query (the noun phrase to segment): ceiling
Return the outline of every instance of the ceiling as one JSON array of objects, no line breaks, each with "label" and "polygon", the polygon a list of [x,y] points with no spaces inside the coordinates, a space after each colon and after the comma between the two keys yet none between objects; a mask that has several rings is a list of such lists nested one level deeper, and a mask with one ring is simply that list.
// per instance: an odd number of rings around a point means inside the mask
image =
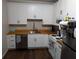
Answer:
[{"label": "ceiling", "polygon": [[8,0],[6,1],[13,2],[47,2],[54,3],[58,1],[59,0]]}]

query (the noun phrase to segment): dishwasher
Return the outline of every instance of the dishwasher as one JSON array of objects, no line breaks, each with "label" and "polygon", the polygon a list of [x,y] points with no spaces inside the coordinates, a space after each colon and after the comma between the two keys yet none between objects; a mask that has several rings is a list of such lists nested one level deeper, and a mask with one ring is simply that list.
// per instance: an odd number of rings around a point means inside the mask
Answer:
[{"label": "dishwasher", "polygon": [[16,49],[27,49],[27,41],[28,43],[27,39],[27,35],[16,35]]}]

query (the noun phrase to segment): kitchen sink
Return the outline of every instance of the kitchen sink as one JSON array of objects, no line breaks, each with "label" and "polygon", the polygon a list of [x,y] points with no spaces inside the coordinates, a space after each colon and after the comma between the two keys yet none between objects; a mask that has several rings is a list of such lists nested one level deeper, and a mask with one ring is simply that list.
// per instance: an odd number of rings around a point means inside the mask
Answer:
[{"label": "kitchen sink", "polygon": [[35,34],[40,33],[40,32],[36,30],[31,30],[33,31],[29,31],[29,34]]}]

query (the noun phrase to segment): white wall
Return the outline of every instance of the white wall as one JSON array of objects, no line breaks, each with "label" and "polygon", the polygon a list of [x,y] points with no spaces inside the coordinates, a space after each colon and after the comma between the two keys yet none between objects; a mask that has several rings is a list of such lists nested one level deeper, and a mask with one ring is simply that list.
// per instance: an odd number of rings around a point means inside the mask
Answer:
[{"label": "white wall", "polygon": [[21,19],[21,20],[29,18],[34,18],[35,15],[37,17],[35,18],[42,19],[43,19],[43,24],[53,24],[54,22],[53,8],[53,5],[51,4],[40,4],[26,3],[20,3],[8,2],[8,17],[9,21],[11,20],[15,20],[19,19],[17,20]]},{"label": "white wall", "polygon": [[[54,4],[55,11],[56,13],[55,12],[56,17],[55,15],[56,18],[54,19],[60,18],[58,17],[63,17],[62,18],[67,15],[68,12],[70,14],[68,15],[75,18],[76,16],[76,0],[59,0],[58,2]],[[60,16],[60,10],[62,10],[62,15]]]},{"label": "white wall", "polygon": [[6,0],[2,0],[2,57],[4,55],[7,49],[7,45],[6,34],[8,31],[8,23],[7,20],[8,22],[7,17],[7,10],[6,6],[7,8],[7,4]]}]

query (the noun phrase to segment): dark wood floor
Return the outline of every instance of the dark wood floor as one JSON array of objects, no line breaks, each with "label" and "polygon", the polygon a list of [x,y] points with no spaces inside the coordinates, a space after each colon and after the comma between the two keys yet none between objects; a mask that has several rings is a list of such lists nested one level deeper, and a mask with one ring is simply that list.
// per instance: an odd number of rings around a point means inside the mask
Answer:
[{"label": "dark wood floor", "polygon": [[5,55],[3,59],[52,59],[52,58],[47,49],[32,49],[28,50],[9,50],[6,55]]}]

